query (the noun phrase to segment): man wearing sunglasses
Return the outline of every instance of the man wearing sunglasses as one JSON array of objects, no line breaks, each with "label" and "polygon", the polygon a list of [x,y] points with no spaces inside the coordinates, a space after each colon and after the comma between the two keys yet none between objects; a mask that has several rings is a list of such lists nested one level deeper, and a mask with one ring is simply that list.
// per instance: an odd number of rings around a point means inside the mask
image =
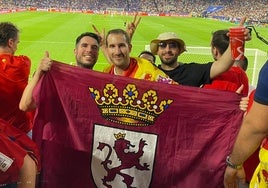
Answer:
[{"label": "man wearing sunglasses", "polygon": [[[191,63],[187,64],[182,63],[178,61],[178,57],[185,51],[186,51],[185,42],[177,36],[177,34],[173,32],[167,32],[159,34],[158,38],[151,41],[150,46],[151,51],[154,55],[158,55],[161,61],[161,65],[158,67],[163,71],[172,79],[182,85],[195,86],[199,87],[203,85],[203,84],[207,84],[211,82],[211,80],[218,76],[229,69],[233,65],[233,61],[231,55],[231,50],[229,45],[226,51],[222,54],[221,58],[218,59],[213,62],[210,62],[206,64]],[[249,31],[247,28],[244,34],[246,40],[250,39]],[[245,18],[241,20],[240,27],[245,23]]]},{"label": "man wearing sunglasses", "polygon": [[178,61],[178,57],[186,50],[184,41],[178,37],[175,33],[171,32],[166,32],[160,34],[157,38],[151,41],[150,47],[151,51],[154,55],[158,55],[161,61],[161,65],[158,66],[161,70],[165,72],[170,78],[182,85],[195,86],[199,87],[205,84],[210,83],[212,79],[226,71],[233,65],[233,61],[231,55],[230,47],[228,47],[224,54],[219,59],[214,62],[211,62],[204,64],[193,63],[185,64]]}]

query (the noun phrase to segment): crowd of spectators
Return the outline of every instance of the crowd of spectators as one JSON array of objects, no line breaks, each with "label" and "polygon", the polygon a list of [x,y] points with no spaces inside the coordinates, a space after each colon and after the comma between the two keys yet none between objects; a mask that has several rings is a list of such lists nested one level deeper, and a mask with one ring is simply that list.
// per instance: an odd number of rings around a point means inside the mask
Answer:
[{"label": "crowd of spectators", "polygon": [[[203,16],[210,17],[232,21],[240,18],[246,15],[249,20],[256,23],[268,23],[268,0],[197,0],[101,0],[103,1],[95,0],[60,0],[56,1],[52,0],[0,0],[0,9],[6,9],[23,8],[34,7],[42,9],[47,9],[52,8],[74,10],[80,10],[105,11],[108,9],[113,9],[121,11],[134,12],[143,12],[151,14],[171,14],[193,16]],[[203,14],[209,6],[224,6],[220,11],[212,12],[208,14]]]},{"label": "crowd of spectators", "polygon": [[225,4],[224,5],[225,8],[217,12],[211,14],[210,16],[215,17],[221,17],[229,21],[236,21],[233,19],[244,17],[242,16],[246,15],[249,21],[253,23],[259,24],[264,23],[268,24],[268,0],[257,0],[253,1],[249,0],[233,0],[233,2]]}]

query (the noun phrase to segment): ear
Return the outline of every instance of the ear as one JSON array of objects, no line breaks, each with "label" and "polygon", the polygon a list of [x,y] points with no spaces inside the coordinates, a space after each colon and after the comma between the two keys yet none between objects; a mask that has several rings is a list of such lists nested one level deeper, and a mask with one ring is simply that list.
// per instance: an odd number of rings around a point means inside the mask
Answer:
[{"label": "ear", "polygon": [[13,48],[12,47],[14,43],[14,40],[10,38],[11,39],[9,39],[7,44],[9,48]]},{"label": "ear", "polygon": [[217,48],[216,47],[212,47],[212,54],[214,59],[217,60],[218,58],[219,52]]},{"label": "ear", "polygon": [[132,44],[129,44],[129,52],[131,52],[132,48]]}]

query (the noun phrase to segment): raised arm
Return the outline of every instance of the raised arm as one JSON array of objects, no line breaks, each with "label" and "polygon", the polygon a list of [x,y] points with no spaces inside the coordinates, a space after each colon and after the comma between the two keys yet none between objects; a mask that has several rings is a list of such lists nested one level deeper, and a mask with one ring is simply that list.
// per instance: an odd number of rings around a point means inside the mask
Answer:
[{"label": "raised arm", "polygon": [[[218,60],[213,63],[210,72],[210,78],[212,79],[226,71],[233,65],[234,61],[231,56],[231,51],[230,42],[229,45],[227,49],[224,53]],[[246,41],[251,39],[251,37],[248,29],[246,28],[244,33],[245,39]],[[240,23],[238,27],[240,27],[244,25],[246,18],[243,18]]]},{"label": "raised arm", "polygon": [[100,48],[102,52],[108,63],[112,63],[111,62],[107,53],[105,41],[106,41],[106,38],[105,29],[104,29],[100,32],[95,25],[92,25],[93,28],[96,34],[99,36],[100,40]]},{"label": "raised arm", "polygon": [[36,106],[35,102],[33,98],[33,91],[38,82],[43,75],[43,74],[49,70],[50,70],[52,64],[52,60],[49,58],[49,54],[46,50],[45,55],[40,62],[40,63],[35,73],[34,74],[32,79],[25,88],[20,101],[19,108],[23,111],[28,111],[32,110],[36,108]]},{"label": "raised arm", "polygon": [[127,23],[126,31],[128,34],[130,38],[131,41],[132,39],[137,27],[139,24],[141,20],[141,18],[140,16],[137,20],[137,15],[139,14],[135,14],[133,21],[128,24]]},{"label": "raised arm", "polygon": [[[133,21],[127,24],[126,28],[126,32],[127,32],[130,38],[131,41],[132,39],[134,34],[141,20],[141,17],[137,18],[137,15],[139,14],[135,14]],[[95,32],[99,37],[101,40],[100,44],[101,46],[105,45],[105,29],[104,29],[100,32],[95,25],[92,25],[93,28]]]}]

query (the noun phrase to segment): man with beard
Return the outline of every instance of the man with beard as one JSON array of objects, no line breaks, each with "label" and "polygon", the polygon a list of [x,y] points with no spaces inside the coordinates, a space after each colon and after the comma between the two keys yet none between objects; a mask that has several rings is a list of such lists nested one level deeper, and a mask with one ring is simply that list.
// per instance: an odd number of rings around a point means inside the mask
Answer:
[{"label": "man with beard", "polygon": [[113,29],[108,32],[106,38],[106,49],[107,55],[112,64],[108,68],[103,71],[110,74],[111,74],[129,77],[133,78],[166,83],[174,83],[174,81],[169,78],[164,72],[159,69],[146,59],[130,57],[130,53],[132,48],[130,41],[130,37],[127,32],[121,29]]},{"label": "man with beard", "polygon": [[[76,63],[78,67],[89,69],[93,69],[98,59],[99,53],[99,49],[106,46],[102,44],[105,42],[105,35],[104,37],[105,30],[102,31],[102,33],[98,31],[96,27],[93,24],[93,28],[96,33],[90,32],[85,32],[81,34],[76,38],[74,52]],[[24,91],[20,103],[20,110],[27,111],[33,110],[37,107],[33,98],[33,90],[42,76],[45,72],[49,71],[53,63],[52,59],[49,57],[49,53],[46,51],[44,56],[40,62],[39,66],[34,75],[31,81],[27,86]],[[126,32],[130,41],[135,31],[141,19],[142,18],[137,18],[137,13],[134,17],[133,21],[128,24],[126,28]]]},{"label": "man with beard", "polygon": [[[225,72],[231,68],[234,62],[231,55],[231,48],[229,43],[228,47],[222,55],[222,56],[213,62],[210,62],[205,64],[191,63],[187,64],[179,62],[178,59],[179,55],[186,51],[185,42],[177,36],[177,34],[173,32],[166,32],[160,34],[157,38],[151,41],[150,45],[150,49],[153,54],[159,56],[161,63],[158,68],[164,72],[173,80],[177,83],[181,85],[193,86],[197,87],[201,87],[205,84],[210,84],[213,79]],[[246,111],[248,104],[248,97],[242,97],[240,103],[240,110]],[[250,40],[249,30],[246,29],[244,35],[246,40]],[[243,85],[237,88],[237,93],[242,93]],[[245,18],[240,22],[240,27],[244,24]]]},{"label": "man with beard", "polygon": [[93,69],[93,68],[97,61],[99,52],[100,40],[96,34],[91,32],[85,32],[78,36],[76,40],[74,52],[76,61],[76,65],[80,67],[89,69]]},{"label": "man with beard", "polygon": [[[85,32],[78,36],[76,40],[74,52],[76,60],[76,65],[82,68],[93,69],[93,68],[97,61],[99,52],[99,45],[100,41],[99,36],[94,33],[89,32]],[[48,71],[51,67],[53,63],[52,59],[49,57],[49,53],[46,51],[44,56],[41,61],[38,68],[34,74],[33,78],[32,78],[31,82],[29,82],[24,91],[20,102],[20,109],[24,111],[34,110],[37,107],[33,98],[33,90],[44,73]]]},{"label": "man with beard", "polygon": [[[178,56],[182,54],[186,50],[184,41],[178,37],[176,33],[172,32],[166,32],[160,34],[157,38],[151,41],[150,46],[151,51],[154,55],[158,55],[161,61],[161,65],[158,67],[163,71],[172,79],[178,83],[182,85],[195,86],[200,87],[204,84],[211,83],[211,80],[220,75],[229,69],[233,65],[234,61],[232,60],[230,43],[228,47],[221,57],[213,62],[210,62],[206,64],[191,63],[187,64],[182,63],[178,61]],[[248,29],[245,29],[244,37],[246,41],[251,39]],[[240,23],[239,27],[243,26],[246,19],[247,18],[243,18]]]},{"label": "man with beard", "polygon": [[159,56],[161,63],[158,67],[168,75],[172,79],[182,85],[195,86],[199,87],[205,84],[210,83],[212,79],[226,71],[233,65],[233,61],[231,57],[230,46],[227,49],[219,59],[214,62],[210,62],[205,64],[192,63],[186,64],[178,61],[178,56],[182,54],[186,50],[185,46],[185,42],[176,35],[176,33],[170,32],[166,32],[161,34],[155,39],[151,41],[150,48],[152,53]]}]

